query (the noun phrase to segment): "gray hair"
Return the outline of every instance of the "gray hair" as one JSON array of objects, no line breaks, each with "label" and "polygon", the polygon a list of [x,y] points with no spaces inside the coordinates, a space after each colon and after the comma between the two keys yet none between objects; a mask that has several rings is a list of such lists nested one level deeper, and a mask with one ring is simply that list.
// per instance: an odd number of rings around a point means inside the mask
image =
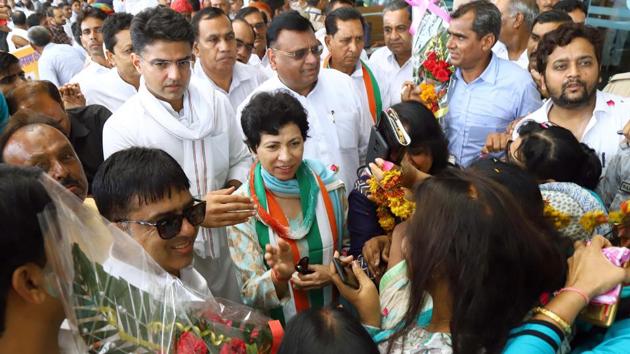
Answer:
[{"label": "gray hair", "polygon": [[518,13],[523,14],[525,24],[530,31],[533,26],[534,21],[538,15],[539,11],[538,7],[535,0],[511,0],[509,7],[510,15],[514,16]]},{"label": "gray hair", "polygon": [[391,12],[400,10],[405,9],[409,13],[409,17],[411,21],[411,8],[409,4],[406,1],[402,0],[394,0],[389,2],[384,6],[382,13],[384,14],[387,12]]},{"label": "gray hair", "polygon": [[30,42],[35,46],[40,47],[44,47],[52,41],[52,36],[49,30],[42,26],[34,26],[29,29],[27,35]]},{"label": "gray hair", "polygon": [[495,42],[498,40],[501,27],[501,14],[498,8],[492,3],[486,0],[477,0],[462,5],[455,11],[451,15],[452,20],[462,17],[470,11],[473,11],[474,15],[474,20],[472,25],[472,29],[476,34],[478,38],[481,38],[488,34],[493,34],[495,38]]}]

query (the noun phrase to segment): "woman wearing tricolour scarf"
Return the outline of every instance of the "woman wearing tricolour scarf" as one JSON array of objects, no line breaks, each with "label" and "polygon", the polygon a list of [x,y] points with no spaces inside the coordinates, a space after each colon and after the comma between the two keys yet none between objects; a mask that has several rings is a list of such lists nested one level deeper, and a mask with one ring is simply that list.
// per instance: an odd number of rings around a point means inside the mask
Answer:
[{"label": "woman wearing tricolour scarf", "polygon": [[[336,174],[337,166],[326,166],[315,160],[303,160],[304,145],[309,127],[306,112],[297,99],[284,90],[271,93],[260,93],[253,97],[242,113],[241,122],[248,146],[256,158],[249,175],[249,180],[236,192],[253,198],[257,211],[256,216],[247,222],[228,228],[228,241],[232,257],[238,270],[241,294],[245,304],[270,313],[274,318],[286,321],[298,312],[313,307],[321,307],[331,303],[333,293],[331,285],[329,267],[334,251],[341,249],[346,211],[345,187]],[[309,264],[305,272],[295,273],[296,266],[303,257],[309,257]]]}]

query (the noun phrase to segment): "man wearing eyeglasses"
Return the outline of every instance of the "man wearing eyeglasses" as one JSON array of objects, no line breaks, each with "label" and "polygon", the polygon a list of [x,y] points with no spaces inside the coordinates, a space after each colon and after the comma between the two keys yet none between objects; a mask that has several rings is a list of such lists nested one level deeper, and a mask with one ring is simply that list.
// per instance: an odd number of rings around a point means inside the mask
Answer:
[{"label": "man wearing eyeglasses", "polygon": [[106,123],[103,132],[103,150],[105,158],[120,150],[135,146],[159,148],[165,151],[179,163],[191,183],[190,193],[205,199],[208,203],[206,217],[195,244],[195,267],[203,274],[215,295],[240,302],[240,292],[229,251],[224,226],[243,222],[253,215],[253,206],[250,199],[232,195],[234,191],[246,178],[251,158],[242,140],[240,129],[234,119],[234,111],[226,96],[195,78],[191,79],[194,36],[193,28],[183,16],[168,8],[157,7],[144,10],[134,17],[130,29],[133,42],[132,63],[143,76],[138,93],[126,101]]},{"label": "man wearing eyeglasses", "polygon": [[236,19],[232,21],[232,27],[235,34],[236,42],[236,56],[238,61],[246,65],[249,61],[254,48],[255,33],[252,27],[245,21],[241,19]]},{"label": "man wearing eyeglasses", "polygon": [[244,64],[236,61],[236,54],[237,42],[229,18],[220,8],[209,7],[201,10],[192,18],[192,24],[195,35],[195,40],[193,51],[198,59],[194,66],[194,75],[209,86],[228,96],[234,110],[255,89],[268,78],[255,66]]},{"label": "man wearing eyeglasses", "polygon": [[95,8],[89,7],[77,18],[77,26],[79,26],[81,33],[80,37],[82,46],[87,52],[89,56],[82,70],[69,81],[72,83],[77,83],[81,86],[86,86],[99,80],[98,77],[107,73],[111,65],[106,58],[103,49],[103,40],[102,29],[103,23],[107,16],[104,12]]},{"label": "man wearing eyeglasses", "polygon": [[276,17],[269,28],[268,35],[269,46],[268,53],[272,69],[276,71],[276,75],[265,82],[242,103],[237,111],[237,117],[240,122],[240,114],[253,95],[259,92],[269,92],[279,90],[287,90],[297,98],[308,113],[309,137],[305,145],[304,157],[319,160],[333,169],[338,169],[341,178],[347,186],[353,186],[358,167],[365,163],[365,159],[372,120],[368,107],[362,105],[353,82],[348,76],[336,70],[320,68],[320,56],[322,52],[322,46],[316,38],[310,22],[295,11],[290,11]]},{"label": "man wearing eyeglasses", "polygon": [[249,65],[257,65],[265,69],[269,69],[269,59],[267,55],[267,25],[261,11],[254,7],[245,7],[238,12],[236,18],[244,20],[251,26],[255,33],[254,48],[254,55],[250,56]]},{"label": "man wearing eyeglasses", "polygon": [[[103,164],[96,175],[93,184],[93,196],[99,211],[104,217],[113,222],[140,244],[159,266],[173,276],[180,278],[183,284],[201,294],[209,294],[208,284],[202,275],[193,268],[193,247],[200,226],[205,216],[206,202],[194,199],[189,190],[190,186],[188,178],[178,163],[168,154],[162,150],[135,147],[119,151],[111,155]],[[105,270],[113,274],[124,273],[125,278],[132,281],[137,278],[141,284],[144,277],[142,271],[118,260],[113,255],[104,264]]]}]

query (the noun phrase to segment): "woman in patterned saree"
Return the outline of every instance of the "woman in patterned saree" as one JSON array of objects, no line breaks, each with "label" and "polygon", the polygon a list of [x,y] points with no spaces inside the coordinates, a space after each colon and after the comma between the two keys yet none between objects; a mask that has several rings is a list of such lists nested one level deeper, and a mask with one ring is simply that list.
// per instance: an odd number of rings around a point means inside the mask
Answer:
[{"label": "woman in patterned saree", "polygon": [[[333,171],[317,161],[302,159],[308,130],[307,114],[297,99],[287,92],[279,91],[273,93],[261,93],[252,98],[250,102],[242,111],[241,121],[247,144],[257,159],[251,169],[249,179],[237,192],[252,198],[257,208],[257,215],[245,223],[228,227],[228,241],[232,257],[236,265],[242,297],[245,304],[270,313],[276,319],[287,320],[298,312],[313,307],[321,307],[331,303],[333,294],[328,266],[335,250],[339,250],[343,235],[345,212],[345,192],[343,184]],[[303,257],[308,257],[310,262],[307,271],[294,274],[297,265]]]}]

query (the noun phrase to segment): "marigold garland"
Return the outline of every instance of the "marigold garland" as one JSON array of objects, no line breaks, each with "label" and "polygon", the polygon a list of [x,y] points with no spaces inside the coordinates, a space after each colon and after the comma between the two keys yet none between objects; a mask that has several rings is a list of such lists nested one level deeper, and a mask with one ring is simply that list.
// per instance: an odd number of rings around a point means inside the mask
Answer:
[{"label": "marigold garland", "polygon": [[381,182],[377,181],[375,177],[371,177],[368,181],[369,189],[370,193],[377,205],[377,214],[380,226],[387,232],[393,230],[396,224],[396,217],[404,221],[412,214],[415,209],[415,203],[406,199],[404,188],[400,185],[401,171],[396,169],[385,171]]},{"label": "marigold garland", "polygon": [[[630,222],[630,200],[622,202],[619,210],[611,211],[607,216],[602,210],[589,211],[583,214],[578,221],[582,228],[589,233],[592,233],[595,229],[597,227],[604,224],[612,224],[613,226],[623,224]],[[569,225],[570,222],[577,217],[562,212],[556,209],[545,199],[544,212],[544,216],[550,220],[556,229],[561,229]]]}]

